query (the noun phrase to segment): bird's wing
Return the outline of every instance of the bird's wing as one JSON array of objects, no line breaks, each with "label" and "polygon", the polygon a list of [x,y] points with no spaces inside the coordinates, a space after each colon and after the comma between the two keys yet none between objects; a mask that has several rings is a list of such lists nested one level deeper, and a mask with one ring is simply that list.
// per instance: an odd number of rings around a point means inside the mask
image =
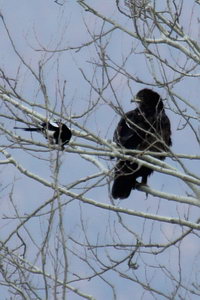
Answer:
[{"label": "bird's wing", "polygon": [[115,131],[113,139],[117,144],[117,145],[122,146],[129,149],[137,149],[140,143],[141,143],[145,136],[144,125],[145,125],[144,121],[144,117],[141,114],[138,109],[135,109],[125,114],[121,119]]},{"label": "bird's wing", "polygon": [[59,123],[58,123],[54,121],[49,121],[48,124],[49,127],[53,129],[58,128],[60,127]]},{"label": "bird's wing", "polygon": [[49,122],[44,122],[40,125],[44,128],[44,130],[54,131],[59,129],[59,124],[55,122],[51,121],[47,121]]},{"label": "bird's wing", "polygon": [[169,118],[167,116],[163,110],[161,118],[161,134],[164,141],[168,146],[171,146],[172,145],[171,134],[171,127]]}]

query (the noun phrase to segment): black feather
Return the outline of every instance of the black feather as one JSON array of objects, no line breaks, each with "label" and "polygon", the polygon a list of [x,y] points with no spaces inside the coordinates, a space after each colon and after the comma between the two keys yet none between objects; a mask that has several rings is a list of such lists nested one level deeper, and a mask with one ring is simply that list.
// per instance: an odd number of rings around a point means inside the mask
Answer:
[{"label": "black feather", "polygon": [[44,122],[38,125],[40,126],[36,127],[29,127],[25,128],[19,127],[13,127],[16,129],[21,129],[26,131],[35,132],[39,132],[43,133],[46,139],[48,139],[50,144],[56,144],[60,145],[64,150],[64,145],[65,145],[70,141],[72,134],[71,130],[63,123],[59,122],[54,122],[48,121],[50,122]]},{"label": "black feather", "polygon": [[14,129],[20,129],[26,131],[36,132],[40,132],[43,130],[40,128],[28,128],[18,127],[14,127]]},{"label": "black feather", "polygon": [[[159,152],[168,151],[168,147],[172,145],[171,138],[170,122],[164,110],[163,102],[158,93],[155,92],[149,89],[143,89],[137,93],[135,101],[139,101],[139,107],[127,113],[122,117],[115,131],[113,140],[120,147],[124,147],[128,149],[132,149],[144,151],[150,151]],[[140,166],[136,163],[133,163],[129,161],[119,160],[118,161],[115,167],[114,176],[114,181],[112,189],[112,197],[115,199],[119,198],[122,199],[127,198],[130,194],[132,189],[135,189],[137,183],[136,179],[141,176],[142,178],[141,184],[146,184],[148,176],[152,174],[153,170],[144,166]],[[159,159],[163,160],[166,158],[160,155]]]}]

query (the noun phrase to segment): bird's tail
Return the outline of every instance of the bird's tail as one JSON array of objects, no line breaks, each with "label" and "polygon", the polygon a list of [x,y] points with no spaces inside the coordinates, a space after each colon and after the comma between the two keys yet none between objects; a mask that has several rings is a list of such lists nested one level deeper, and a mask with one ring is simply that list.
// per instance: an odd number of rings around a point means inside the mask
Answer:
[{"label": "bird's tail", "polygon": [[115,169],[115,175],[114,182],[112,188],[112,197],[115,199],[124,199],[130,196],[131,190],[135,188],[136,180],[136,178],[133,170],[130,169],[130,167],[128,167],[128,163],[123,161],[119,161],[116,166]]},{"label": "bird's tail", "polygon": [[33,131],[38,132],[39,132],[43,129],[39,128],[28,128],[18,127],[14,127],[14,129],[20,129],[26,131],[30,131],[35,132]]},{"label": "bird's tail", "polygon": [[117,178],[114,181],[112,189],[112,197],[115,199],[123,199],[128,198],[131,192],[132,188],[132,183],[131,176],[121,176]]}]

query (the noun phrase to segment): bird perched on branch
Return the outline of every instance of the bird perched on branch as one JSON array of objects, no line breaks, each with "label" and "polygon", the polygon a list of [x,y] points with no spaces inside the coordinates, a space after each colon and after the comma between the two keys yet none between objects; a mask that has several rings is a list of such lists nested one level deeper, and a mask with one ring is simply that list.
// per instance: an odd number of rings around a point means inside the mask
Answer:
[{"label": "bird perched on branch", "polygon": [[[138,107],[134,110],[130,111],[123,115],[114,133],[114,142],[120,147],[133,150],[138,150],[145,154],[145,151],[161,152],[168,151],[168,147],[172,145],[171,136],[170,122],[165,112],[162,99],[159,94],[149,89],[143,89],[138,92],[136,96],[132,101],[138,103]],[[147,184],[147,177],[152,174],[153,170],[147,167],[139,165],[138,163],[127,160],[118,159],[114,172],[114,182],[112,188],[112,197],[115,199],[119,198],[122,199],[126,198],[130,195],[132,188],[134,190],[139,183],[135,180],[140,176],[142,179],[140,184]],[[159,160],[164,160],[165,156],[156,156]],[[133,156],[140,158],[141,154]]]},{"label": "bird perched on branch", "polygon": [[36,132],[40,132],[44,135],[46,139],[48,139],[50,144],[57,144],[61,146],[62,150],[64,150],[64,145],[65,145],[70,141],[72,134],[70,129],[63,123],[62,123],[59,121],[51,122],[53,121],[47,121],[49,122],[44,122],[39,124],[38,127],[30,127],[25,128],[19,127],[13,127],[16,129],[21,129],[25,131]]}]

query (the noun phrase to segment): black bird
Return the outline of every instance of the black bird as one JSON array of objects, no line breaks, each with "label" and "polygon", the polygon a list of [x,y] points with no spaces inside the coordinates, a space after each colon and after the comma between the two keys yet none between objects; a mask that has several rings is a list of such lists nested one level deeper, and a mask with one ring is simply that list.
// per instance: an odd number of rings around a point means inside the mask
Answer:
[{"label": "black bird", "polygon": [[[171,136],[170,122],[165,112],[162,100],[159,94],[149,89],[143,89],[138,92],[135,99],[131,101],[139,103],[138,107],[134,110],[128,112],[122,117],[114,133],[113,141],[120,147],[123,147],[127,149],[131,149],[143,151],[148,151],[159,152],[168,151],[168,147],[172,145]],[[141,184],[147,184],[147,177],[152,174],[153,170],[147,167],[138,165],[137,163],[126,160],[119,159],[115,167],[114,176],[114,182],[112,188],[112,197],[115,199],[119,198],[122,199],[127,198],[130,194],[132,189],[135,189],[138,182],[135,180],[139,177],[142,177]],[[165,156],[156,156],[159,160],[164,160]]]},{"label": "black bird", "polygon": [[62,123],[59,121],[51,122],[53,121],[47,121],[49,122],[44,122],[38,125],[38,127],[28,128],[30,127],[25,128],[19,127],[13,127],[16,129],[21,129],[27,131],[35,132],[39,132],[43,133],[46,139],[48,139],[50,144],[57,144],[61,146],[62,150],[64,150],[64,145],[68,143],[70,141],[72,134],[70,129],[63,123]]}]

